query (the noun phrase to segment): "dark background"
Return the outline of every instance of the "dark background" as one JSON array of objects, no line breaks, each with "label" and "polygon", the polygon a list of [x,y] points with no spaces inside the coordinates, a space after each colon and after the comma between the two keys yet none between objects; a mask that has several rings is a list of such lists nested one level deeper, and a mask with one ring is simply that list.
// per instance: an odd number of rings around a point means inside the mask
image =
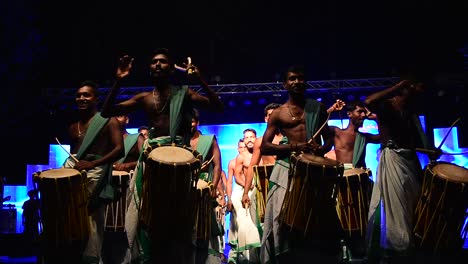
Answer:
[{"label": "dark background", "polygon": [[[0,8],[1,26],[0,73],[2,77],[2,103],[0,107],[3,118],[1,130],[4,140],[5,167],[0,176],[8,178],[9,184],[23,184],[26,164],[47,164],[49,143],[54,143],[53,138],[63,133],[73,116],[67,105],[74,102],[50,101],[50,94],[60,94],[66,89],[76,89],[83,80],[94,80],[104,87],[111,86],[118,58],[125,53],[135,58],[133,71],[125,86],[149,86],[148,65],[151,53],[156,47],[168,47],[180,63],[190,55],[207,81],[229,84],[276,82],[289,64],[302,64],[306,66],[309,80],[319,80],[416,76],[427,83],[430,89],[421,110],[427,115],[430,126],[448,126],[459,116],[466,117],[466,74],[468,69],[467,6],[466,1],[366,1],[157,1],[142,4],[127,2],[99,3],[102,1],[2,1]],[[261,122],[263,105],[254,110],[248,107],[228,108],[224,116],[227,123],[243,123],[252,119]],[[466,146],[466,121],[460,122],[460,147]],[[203,115],[203,124],[216,124],[220,119]],[[132,119],[134,125],[144,122],[137,113]]]}]

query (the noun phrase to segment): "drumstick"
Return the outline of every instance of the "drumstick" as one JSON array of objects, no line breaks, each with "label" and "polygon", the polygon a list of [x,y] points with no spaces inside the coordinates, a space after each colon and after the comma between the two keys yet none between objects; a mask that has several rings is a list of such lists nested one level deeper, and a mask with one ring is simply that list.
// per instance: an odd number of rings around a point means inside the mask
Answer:
[{"label": "drumstick", "polygon": [[[193,69],[191,68],[186,68],[179,66],[176,64],[174,64],[174,68],[180,71],[184,71],[185,73],[185,70],[188,74],[192,74],[193,73]],[[187,57],[188,64],[187,65],[187,66],[191,66],[192,62],[191,57]]]},{"label": "drumstick", "polygon": [[62,148],[75,162],[79,162],[79,160],[75,157],[66,149],[65,149],[56,136],[55,139],[57,142]]},{"label": "drumstick", "polygon": [[328,113],[327,119],[325,121],[322,125],[313,136],[307,143],[311,143],[321,131],[327,123],[330,117],[331,113]]},{"label": "drumstick", "polygon": [[202,170],[207,166],[210,164],[214,157],[213,155],[210,159],[211,160],[208,160],[202,163],[201,167],[201,171]]}]

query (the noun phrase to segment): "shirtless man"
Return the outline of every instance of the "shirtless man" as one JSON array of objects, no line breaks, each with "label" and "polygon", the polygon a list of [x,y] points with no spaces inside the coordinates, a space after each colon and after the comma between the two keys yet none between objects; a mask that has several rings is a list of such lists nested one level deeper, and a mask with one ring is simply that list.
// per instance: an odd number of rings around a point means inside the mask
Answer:
[{"label": "shirtless man", "polygon": [[[258,231],[247,210],[243,207],[241,199],[244,191],[245,181],[245,175],[250,164],[250,160],[252,156],[254,144],[256,139],[256,130],[249,128],[244,130],[244,142],[247,148],[247,150],[241,153],[236,157],[235,170],[235,183],[233,184],[232,191],[229,198],[228,207],[231,211],[231,224],[228,235],[231,248],[229,255],[229,261],[232,261],[236,263],[241,263],[249,261],[255,263],[259,261],[259,252],[260,239]],[[232,185],[232,176],[228,181],[228,185]]]},{"label": "shirtless man", "polygon": [[[306,87],[305,77],[303,67],[289,67],[285,75],[284,86],[288,93],[288,101],[271,113],[261,146],[262,154],[276,155],[277,160],[270,179],[270,190],[268,194],[261,247],[261,262],[301,263],[313,259],[320,263],[336,263],[336,256],[339,250],[339,236],[335,230],[340,229],[335,210],[335,218],[330,218],[327,224],[328,228],[321,230],[322,236],[318,239],[304,236],[304,231],[294,231],[290,228],[284,228],[280,218],[280,214],[285,195],[289,190],[287,189],[290,170],[289,158],[292,152],[299,153],[311,153],[321,157],[330,150],[331,146],[320,146],[320,135],[326,143],[330,136],[330,131],[327,124],[327,111],[322,103],[312,99],[307,99],[305,95]],[[318,216],[323,217],[333,217],[332,199],[322,206],[329,208],[325,211],[321,209]],[[287,144],[275,144],[273,141],[278,130],[289,140]]]},{"label": "shirtless man", "polygon": [[[346,164],[352,164],[353,167],[357,168],[359,167],[366,168],[365,159],[366,151],[365,147],[367,143],[374,143],[376,144],[380,142],[380,136],[368,133],[359,132],[359,128],[363,127],[363,123],[366,118],[375,119],[375,114],[372,114],[365,106],[363,102],[355,101],[347,104],[347,115],[349,119],[349,124],[345,129],[341,129],[335,126],[330,126],[331,134],[333,138],[335,149],[336,160]],[[356,156],[354,156],[355,148],[361,148],[355,150],[357,151]]]}]

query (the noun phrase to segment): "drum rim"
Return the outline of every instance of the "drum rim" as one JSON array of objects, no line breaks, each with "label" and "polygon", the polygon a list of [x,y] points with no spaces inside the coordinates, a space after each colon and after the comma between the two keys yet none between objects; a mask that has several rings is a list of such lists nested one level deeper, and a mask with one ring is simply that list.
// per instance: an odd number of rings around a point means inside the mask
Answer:
[{"label": "drum rim", "polygon": [[[184,145],[185,146],[181,146],[170,144],[166,144],[162,145],[157,145],[149,150],[145,156],[145,160],[147,161],[151,161],[157,163],[170,165],[177,164],[175,165],[192,164],[202,160],[202,158],[201,154],[197,151],[190,148]],[[181,161],[172,161],[156,160],[152,158],[151,157],[151,153],[157,153],[152,151],[159,150],[166,147],[175,148],[186,150],[184,151],[191,153],[193,156],[191,160]]]},{"label": "drum rim", "polygon": [[[366,168],[352,168],[354,169],[350,169],[344,170],[343,176],[346,177],[355,176],[364,174],[368,174],[369,176],[370,169]],[[351,172],[351,171],[356,173],[350,174],[348,173]]]},{"label": "drum rim", "polygon": [[[116,177],[121,176],[130,176],[131,174],[130,172],[118,170],[113,170],[112,172],[112,176]],[[116,174],[113,173],[115,172]]]},{"label": "drum rim", "polygon": [[[329,168],[344,167],[344,164],[340,162],[329,158],[318,156],[313,155],[313,154],[306,153],[302,153],[298,155],[291,154],[291,159],[294,159],[298,161],[301,160],[305,160],[307,164],[319,165],[324,166]],[[317,163],[316,161],[310,160],[305,159],[305,157],[309,157],[308,156],[324,160],[330,163],[325,164],[323,163]]]},{"label": "drum rim", "polygon": [[[80,171],[77,170],[72,168],[51,168],[53,169],[49,169],[41,171],[35,173],[34,176],[37,177],[45,179],[52,179],[63,178],[67,178],[75,176],[79,176],[81,175]],[[56,172],[60,171],[62,172],[62,175],[48,175],[48,173]],[[65,172],[72,173],[72,172],[75,174],[66,174],[65,176]]]},{"label": "drum rim", "polygon": [[[465,168],[456,164],[451,163],[447,162],[438,162],[430,168],[432,174],[436,175],[440,178],[447,180],[451,182],[462,183],[468,183],[468,170]],[[466,176],[465,178],[449,176],[441,172],[445,172],[438,169],[443,167],[450,167],[455,168],[461,172],[466,172]]]}]

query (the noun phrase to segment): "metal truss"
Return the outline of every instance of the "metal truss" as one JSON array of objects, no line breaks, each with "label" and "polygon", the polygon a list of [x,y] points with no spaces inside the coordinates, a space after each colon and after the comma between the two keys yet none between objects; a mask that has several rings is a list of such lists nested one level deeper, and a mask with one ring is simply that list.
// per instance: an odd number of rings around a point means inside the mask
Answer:
[{"label": "metal truss", "polygon": [[[333,80],[307,81],[307,92],[329,92],[334,93],[338,92],[355,91],[377,90],[389,87],[399,81],[399,78],[393,77],[389,77],[387,78],[373,78],[357,79]],[[234,96],[244,96],[249,94],[253,95],[258,94],[272,94],[285,92],[282,82],[276,82],[274,83],[259,83],[237,84],[211,84],[210,86],[218,95],[222,96],[224,95],[229,97]],[[141,92],[151,91],[154,87],[148,86],[143,87],[123,87],[121,88],[117,97],[118,100],[125,100]],[[65,97],[74,96],[75,89],[64,89],[60,95],[62,99]],[[190,88],[201,94],[205,94],[201,86],[190,86]],[[110,88],[100,88],[101,94],[108,94]],[[49,97],[53,94],[49,93]]]}]

